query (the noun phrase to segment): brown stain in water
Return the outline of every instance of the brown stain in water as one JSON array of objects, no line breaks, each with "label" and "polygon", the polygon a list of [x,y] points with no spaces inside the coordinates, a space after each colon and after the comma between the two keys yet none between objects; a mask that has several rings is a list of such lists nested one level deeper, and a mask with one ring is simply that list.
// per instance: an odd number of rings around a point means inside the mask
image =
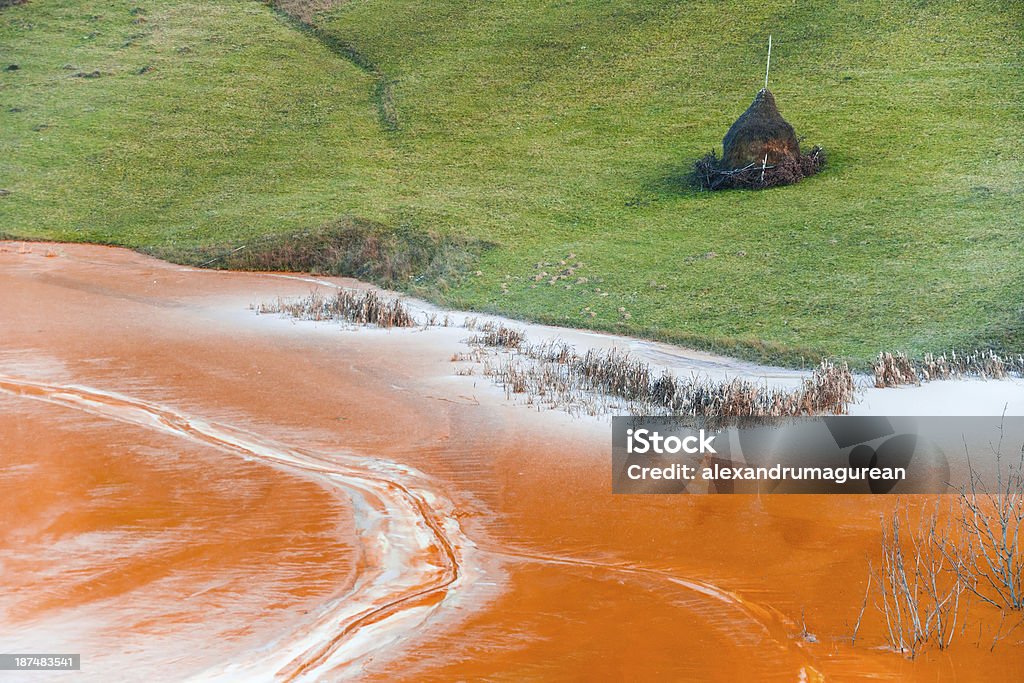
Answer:
[{"label": "brown stain in water", "polygon": [[[432,579],[398,595],[397,607],[370,619],[378,627],[403,610],[434,610],[429,619],[382,651],[356,662],[361,678],[383,680],[864,680],[1019,680],[1024,677],[1023,634],[1014,634],[990,653],[969,633],[948,652],[928,652],[912,662],[880,650],[883,626],[870,607],[856,648],[847,639],[862,603],[868,557],[877,558],[879,516],[895,503],[889,498],[794,496],[611,496],[608,427],[502,404],[480,379],[451,377],[451,333],[341,331],[335,326],[282,323],[244,310],[250,303],[309,292],[311,283],[268,275],[192,271],[102,246],[0,245],[0,374],[121,393],[317,453],[346,451],[408,465],[428,475],[457,506],[448,519],[420,511],[436,525],[454,521],[500,571],[485,574],[461,599],[444,584],[443,549],[434,542]],[[315,480],[152,431],[0,393],[0,442],[7,467],[0,484],[0,546],[16,559],[0,559],[0,618],[13,624],[39,624],[51,613],[91,615],[87,625],[75,627],[90,647],[127,638],[141,650],[126,649],[123,663],[160,657],[155,642],[175,653],[211,637],[239,656],[281,637],[375,566],[360,555],[354,513]],[[113,530],[128,548],[113,555],[70,549],[53,541]],[[222,609],[211,615],[186,597],[202,590],[222,592]],[[356,639],[365,623],[348,619],[331,638]],[[801,638],[802,620],[818,642]],[[141,540],[169,538],[152,548]],[[301,664],[281,671],[298,676]]]}]

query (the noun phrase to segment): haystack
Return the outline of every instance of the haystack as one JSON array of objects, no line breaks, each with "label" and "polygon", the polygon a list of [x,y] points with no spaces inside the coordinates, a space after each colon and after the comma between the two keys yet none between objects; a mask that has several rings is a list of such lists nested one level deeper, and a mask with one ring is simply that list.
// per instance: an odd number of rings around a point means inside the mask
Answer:
[{"label": "haystack", "polygon": [[798,160],[800,153],[799,143],[793,128],[780,114],[773,95],[768,89],[762,89],[757,94],[750,106],[732,125],[723,139],[723,167],[732,170],[741,169],[752,164],[759,166],[766,163],[774,166],[785,160]]},{"label": "haystack", "polygon": [[700,189],[709,190],[742,188],[757,189],[796,183],[803,178],[815,174],[825,163],[824,151],[816,146],[807,154],[801,153],[799,140],[794,129],[780,114],[773,94],[765,87],[758,92],[750,106],[731,126],[723,139],[723,155],[720,160],[714,152],[695,162],[694,179]]}]

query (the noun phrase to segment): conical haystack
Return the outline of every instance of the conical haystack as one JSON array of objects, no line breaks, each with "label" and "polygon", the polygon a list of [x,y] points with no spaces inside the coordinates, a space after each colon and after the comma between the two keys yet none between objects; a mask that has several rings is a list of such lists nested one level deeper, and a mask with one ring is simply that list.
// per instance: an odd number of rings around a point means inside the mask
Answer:
[{"label": "conical haystack", "polygon": [[825,163],[824,151],[816,146],[807,154],[801,153],[800,145],[793,127],[779,113],[773,94],[766,88],[758,92],[752,104],[731,126],[723,139],[723,156],[720,160],[714,151],[695,162],[692,178],[696,186],[703,190],[719,190],[740,188],[757,189],[792,184],[818,172]]},{"label": "conical haystack", "polygon": [[753,164],[760,166],[765,163],[776,166],[788,160],[800,160],[800,148],[794,129],[779,113],[774,97],[768,89],[762,89],[757,94],[751,105],[732,125],[723,139],[723,151],[722,168],[734,170],[747,167]]}]

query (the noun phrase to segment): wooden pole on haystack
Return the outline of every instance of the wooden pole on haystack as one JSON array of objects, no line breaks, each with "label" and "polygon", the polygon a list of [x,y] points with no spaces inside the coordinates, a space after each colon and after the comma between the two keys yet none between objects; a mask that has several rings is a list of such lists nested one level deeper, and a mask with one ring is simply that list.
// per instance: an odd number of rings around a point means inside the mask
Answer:
[{"label": "wooden pole on haystack", "polygon": [[[764,90],[767,90],[768,86],[772,40],[771,34],[769,35],[768,50]],[[763,185],[768,155],[766,152],[763,162],[760,178],[760,181]]]}]

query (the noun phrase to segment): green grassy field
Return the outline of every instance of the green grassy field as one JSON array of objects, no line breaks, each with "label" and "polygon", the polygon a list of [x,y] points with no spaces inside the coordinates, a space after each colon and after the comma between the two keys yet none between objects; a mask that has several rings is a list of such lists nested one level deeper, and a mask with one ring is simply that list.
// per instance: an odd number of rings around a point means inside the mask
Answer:
[{"label": "green grassy field", "polygon": [[[1024,348],[1024,6],[1014,0],[986,2],[871,0],[861,2],[581,0],[470,3],[451,0],[351,0],[316,18],[313,32],[256,0],[189,1],[185,0],[37,0],[0,11],[0,70],[0,104],[0,224],[0,232],[16,236],[104,242],[170,251],[251,241],[262,235],[307,229],[348,215],[400,229],[480,238],[496,244],[462,275],[435,287],[433,296],[448,303],[548,322],[627,332],[786,362],[828,354],[860,363],[880,350],[935,351],[979,345]],[[772,83],[780,108],[807,143],[824,145],[830,157],[826,171],[797,185],[760,192],[697,193],[682,181],[693,160],[715,147],[761,86],[767,33],[774,34]]]}]

